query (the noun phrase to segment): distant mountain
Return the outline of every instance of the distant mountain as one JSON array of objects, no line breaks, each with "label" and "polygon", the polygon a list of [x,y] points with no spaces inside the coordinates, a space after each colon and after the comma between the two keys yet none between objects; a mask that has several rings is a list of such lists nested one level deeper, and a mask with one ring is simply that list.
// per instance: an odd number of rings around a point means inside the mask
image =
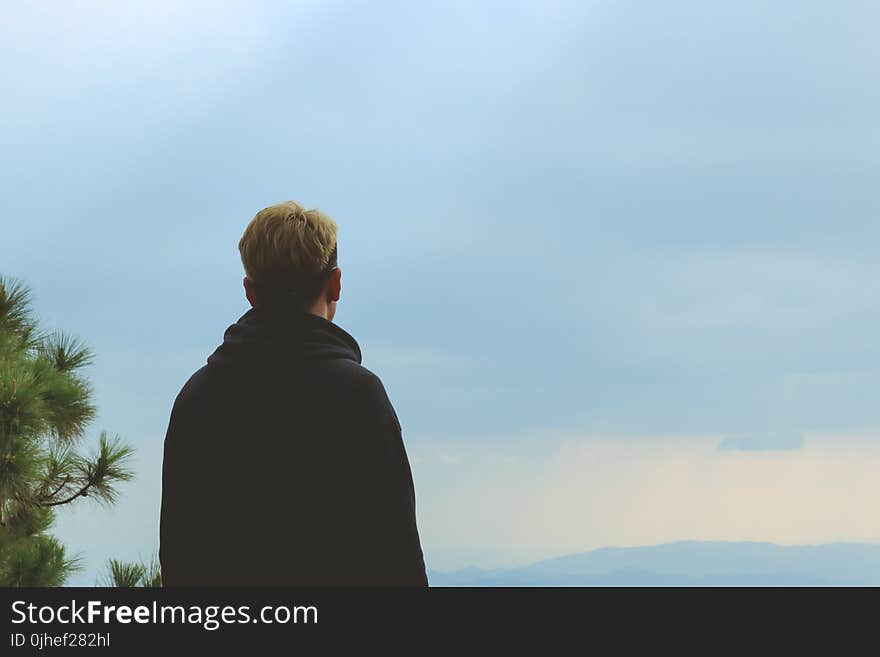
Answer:
[{"label": "distant mountain", "polygon": [[450,572],[428,571],[431,586],[771,586],[880,585],[880,544],[836,543],[808,546],[785,546],[759,542],[716,542],[682,541],[652,546],[623,548],[606,548],[540,561],[523,567],[491,570],[472,568]]}]

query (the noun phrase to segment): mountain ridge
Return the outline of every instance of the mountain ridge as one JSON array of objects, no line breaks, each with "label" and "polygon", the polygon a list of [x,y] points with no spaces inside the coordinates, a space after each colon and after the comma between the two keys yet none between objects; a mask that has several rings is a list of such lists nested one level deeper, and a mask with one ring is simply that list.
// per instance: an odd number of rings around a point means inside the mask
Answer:
[{"label": "mountain ridge", "polygon": [[453,571],[428,571],[431,586],[748,586],[852,586],[880,584],[880,543],[840,542],[819,544],[785,545],[755,541],[710,541],[682,540],[649,546],[607,547],[544,559],[519,567],[486,569],[471,567]]}]

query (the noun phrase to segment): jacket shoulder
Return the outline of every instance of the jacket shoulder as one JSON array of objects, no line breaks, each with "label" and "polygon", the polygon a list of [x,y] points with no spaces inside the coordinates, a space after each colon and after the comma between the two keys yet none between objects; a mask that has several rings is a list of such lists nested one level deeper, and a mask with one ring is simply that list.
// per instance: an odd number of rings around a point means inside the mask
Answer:
[{"label": "jacket shoulder", "polygon": [[357,383],[359,394],[366,405],[369,414],[384,422],[396,426],[397,430],[401,430],[399,419],[387,393],[386,389],[380,377],[367,368],[361,365],[357,365]]},{"label": "jacket shoulder", "polygon": [[209,373],[210,365],[204,365],[189,376],[179,391],[174,400],[174,407],[180,407],[185,406],[200,390],[203,386],[205,380]]},{"label": "jacket shoulder", "polygon": [[380,390],[384,391],[384,387],[379,377],[365,366],[352,360],[343,359],[327,362],[326,367],[333,372],[335,377],[355,387],[361,392],[376,391]]}]

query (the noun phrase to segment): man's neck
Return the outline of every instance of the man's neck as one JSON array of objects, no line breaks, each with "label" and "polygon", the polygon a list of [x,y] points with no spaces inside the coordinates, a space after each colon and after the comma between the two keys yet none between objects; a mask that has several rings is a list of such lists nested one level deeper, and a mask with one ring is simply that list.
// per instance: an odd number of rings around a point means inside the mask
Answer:
[{"label": "man's neck", "polygon": [[318,301],[309,308],[306,309],[306,311],[323,319],[330,321],[330,310],[329,305],[325,302]]}]

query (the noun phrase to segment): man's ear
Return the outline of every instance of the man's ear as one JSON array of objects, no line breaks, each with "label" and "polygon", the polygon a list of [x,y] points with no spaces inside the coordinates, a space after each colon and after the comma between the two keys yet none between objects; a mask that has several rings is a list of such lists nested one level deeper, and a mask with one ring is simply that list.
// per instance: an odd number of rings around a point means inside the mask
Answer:
[{"label": "man's ear", "polygon": [[244,287],[247,299],[252,307],[256,306],[256,302],[254,292],[247,277],[244,277],[243,282]]},{"label": "man's ear", "polygon": [[337,267],[331,274],[328,281],[327,288],[329,296],[328,301],[335,302],[339,300],[341,292],[341,269]]}]

